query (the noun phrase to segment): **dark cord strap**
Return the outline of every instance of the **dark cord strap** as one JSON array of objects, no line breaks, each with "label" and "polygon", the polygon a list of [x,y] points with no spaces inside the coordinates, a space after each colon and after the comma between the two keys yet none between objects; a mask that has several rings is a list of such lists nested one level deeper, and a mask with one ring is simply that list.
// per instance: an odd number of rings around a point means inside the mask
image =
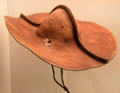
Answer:
[{"label": "dark cord strap", "polygon": [[25,21],[36,27],[39,27],[41,25],[39,24],[38,24],[28,19],[24,14],[20,14],[20,18],[24,19]]},{"label": "dark cord strap", "polygon": [[63,86],[65,86],[63,76],[63,69],[61,67],[61,79]]},{"label": "dark cord strap", "polygon": [[56,80],[54,67],[52,64],[53,77],[54,81],[61,87],[68,93],[70,93],[68,89],[65,85],[63,77],[63,69],[61,67],[61,78],[62,84],[61,84]]},{"label": "dark cord strap", "polygon": [[78,31],[76,22],[74,17],[70,9],[67,7],[63,5],[59,5],[55,7],[50,13],[51,13],[57,9],[60,8],[65,10],[68,15],[73,27],[73,32],[74,38],[76,42],[76,43],[82,51],[92,58],[100,62],[105,64],[109,62],[108,61],[107,59],[104,59],[100,57],[95,55],[86,49],[79,40],[78,37]]},{"label": "dark cord strap", "polygon": [[[104,59],[95,55],[86,49],[79,40],[78,37],[78,31],[76,23],[73,15],[70,9],[63,5],[59,5],[55,7],[50,13],[51,13],[57,9],[60,8],[64,9],[68,15],[72,24],[73,28],[73,33],[75,41],[79,48],[85,53],[92,58],[100,62],[105,64],[109,62],[108,61],[107,59]],[[25,15],[21,14],[20,17],[21,18],[22,18],[29,23],[34,26],[38,27],[41,25],[36,23],[35,23],[28,19]]]}]

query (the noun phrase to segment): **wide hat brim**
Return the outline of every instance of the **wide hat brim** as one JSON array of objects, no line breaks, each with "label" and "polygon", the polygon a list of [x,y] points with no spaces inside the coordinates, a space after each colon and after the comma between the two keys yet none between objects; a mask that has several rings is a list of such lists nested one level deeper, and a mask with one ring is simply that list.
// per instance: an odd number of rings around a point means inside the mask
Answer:
[{"label": "wide hat brim", "polygon": [[[95,58],[90,55],[86,54],[86,52],[82,50],[78,47],[75,42],[67,43],[68,44],[64,43],[58,42],[57,45],[53,43],[53,46],[51,47],[47,47],[44,45],[44,41],[36,35],[37,26],[36,28],[21,18],[17,18],[9,17],[6,16],[5,19],[7,27],[10,33],[15,39],[17,41],[24,46],[30,50],[36,55],[46,62],[50,64],[64,69],[71,70],[82,70],[91,68],[98,67],[105,65],[107,62],[113,58],[116,52],[116,48],[115,41],[114,37],[111,32],[103,27],[100,26],[92,22],[85,22],[76,20],[77,28],[78,26],[78,31],[79,39],[81,43],[84,47],[94,55],[97,55],[98,57],[99,58]],[[42,23],[43,20],[48,16],[49,16],[49,13],[37,13],[26,17],[28,18],[28,19],[36,23]],[[99,41],[102,37],[103,40],[100,41],[100,44],[96,43],[98,39]],[[102,55],[102,61],[101,59],[99,55]],[[107,39],[107,40],[103,42],[104,38]],[[102,36],[97,36],[99,35],[104,35]],[[94,37],[93,38],[93,39],[90,38]],[[105,54],[104,52],[105,50]],[[105,49],[102,49],[103,48]]]}]

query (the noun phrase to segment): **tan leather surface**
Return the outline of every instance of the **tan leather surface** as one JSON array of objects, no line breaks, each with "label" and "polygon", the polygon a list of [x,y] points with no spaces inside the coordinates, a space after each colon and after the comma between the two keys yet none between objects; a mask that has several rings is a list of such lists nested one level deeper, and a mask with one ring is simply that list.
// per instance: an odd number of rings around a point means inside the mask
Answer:
[{"label": "tan leather surface", "polygon": [[[31,25],[24,20],[20,18],[5,17],[6,22],[8,29],[11,34],[19,43],[23,45],[29,49],[35,54],[39,57],[44,60],[50,64],[55,65],[55,66],[69,70],[82,70],[101,66],[105,64],[101,62],[92,58],[79,48],[73,38],[75,38],[74,37],[71,31],[72,27],[71,23],[70,23],[68,18],[67,15],[64,10],[61,10],[57,9],[59,10],[54,11],[58,13],[51,13],[49,17],[48,14],[49,13],[41,13],[28,16],[29,19],[37,23],[41,23],[41,26],[39,27],[38,28]],[[114,38],[110,32],[106,29],[98,25],[91,22],[84,22],[78,21],[76,20],[77,25],[78,29],[78,34],[79,40],[87,50],[88,50],[92,53],[102,58],[106,59],[110,59],[114,56],[116,51],[116,47]],[[45,39],[49,39],[51,40],[51,44],[50,47],[46,46],[44,42]],[[52,26],[51,23],[48,22],[52,22]]]}]

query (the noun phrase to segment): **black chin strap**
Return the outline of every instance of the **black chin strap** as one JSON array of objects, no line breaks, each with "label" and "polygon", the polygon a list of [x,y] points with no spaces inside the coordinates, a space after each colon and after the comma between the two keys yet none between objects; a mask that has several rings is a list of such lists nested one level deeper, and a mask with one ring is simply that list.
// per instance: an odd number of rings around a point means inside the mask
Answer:
[{"label": "black chin strap", "polygon": [[61,67],[61,78],[62,84],[61,84],[56,80],[54,67],[52,64],[53,77],[54,81],[61,87],[68,93],[70,93],[68,89],[65,85],[63,77],[63,69]]}]

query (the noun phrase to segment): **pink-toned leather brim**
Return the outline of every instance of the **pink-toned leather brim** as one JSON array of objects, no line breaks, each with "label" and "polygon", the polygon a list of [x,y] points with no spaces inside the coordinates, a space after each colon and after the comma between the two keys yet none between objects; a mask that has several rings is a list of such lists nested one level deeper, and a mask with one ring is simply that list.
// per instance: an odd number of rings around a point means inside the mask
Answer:
[{"label": "pink-toned leather brim", "polygon": [[[72,42],[68,44],[63,43],[63,44],[61,43],[59,47],[55,46],[51,47],[53,48],[44,47],[43,42],[43,40],[36,35],[36,33],[37,27],[35,27],[31,25],[24,20],[20,18],[7,17],[6,15],[5,19],[8,30],[13,37],[14,37],[16,41],[24,46],[30,50],[36,55],[48,63],[55,66],[69,70],[82,70],[97,67],[105,65],[106,64],[98,60],[96,60],[85,53],[75,44],[77,43]],[[85,22],[76,20],[78,31],[79,40],[84,47],[93,54],[97,56],[106,60],[111,60],[114,56],[116,52],[116,46],[114,37],[110,31],[105,28],[98,25],[94,23],[90,22]],[[42,22],[48,15],[48,13],[37,13],[39,14],[35,14],[28,16],[29,17],[27,18],[36,23],[42,23]],[[104,43],[103,41],[104,39]]]}]

